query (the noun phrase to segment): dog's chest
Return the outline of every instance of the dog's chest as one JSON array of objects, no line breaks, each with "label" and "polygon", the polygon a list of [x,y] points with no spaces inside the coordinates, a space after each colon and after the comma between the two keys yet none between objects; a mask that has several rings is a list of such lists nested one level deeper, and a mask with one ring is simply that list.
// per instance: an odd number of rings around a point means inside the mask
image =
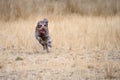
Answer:
[{"label": "dog's chest", "polygon": [[39,31],[40,36],[42,39],[42,40],[46,41],[47,40],[46,31]]}]

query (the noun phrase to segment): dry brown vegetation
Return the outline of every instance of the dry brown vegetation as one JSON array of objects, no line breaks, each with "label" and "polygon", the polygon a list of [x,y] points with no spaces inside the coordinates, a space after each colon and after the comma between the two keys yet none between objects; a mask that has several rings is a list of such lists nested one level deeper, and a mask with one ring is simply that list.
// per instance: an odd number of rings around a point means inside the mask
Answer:
[{"label": "dry brown vegetation", "polygon": [[49,20],[49,27],[51,38],[52,36],[53,44],[54,48],[58,48],[61,47],[67,49],[87,48],[97,48],[95,47],[102,49],[120,49],[120,17],[118,16],[110,17],[104,18],[106,17],[89,17],[91,16],[84,17],[75,14],[75,15],[60,16],[49,15],[32,19],[26,20],[21,20],[10,22],[1,22],[0,26],[1,32],[0,30],[1,37],[0,35],[1,40],[0,41],[1,47],[5,47],[12,48],[12,47],[25,49],[32,50],[39,50],[38,42],[36,41],[35,36],[35,28],[37,21],[37,20],[42,19],[46,16]]},{"label": "dry brown vegetation", "polygon": [[7,21],[11,19],[16,20],[14,19],[22,18],[26,19],[27,18],[30,16],[44,14],[48,15],[49,14],[54,14],[58,15],[63,14],[69,14],[76,13],[82,15],[92,15],[96,16],[103,15],[107,16],[120,15],[120,0],[28,0],[30,1],[26,0],[0,0],[0,19],[2,19]]},{"label": "dry brown vegetation", "polygon": [[[120,0],[0,0],[0,80],[12,79],[17,80],[74,80],[120,80]],[[35,38],[35,29],[37,21],[42,19],[46,17],[49,21],[49,27],[50,33],[53,43],[53,47],[48,55],[42,49],[42,48],[38,42]]]}]

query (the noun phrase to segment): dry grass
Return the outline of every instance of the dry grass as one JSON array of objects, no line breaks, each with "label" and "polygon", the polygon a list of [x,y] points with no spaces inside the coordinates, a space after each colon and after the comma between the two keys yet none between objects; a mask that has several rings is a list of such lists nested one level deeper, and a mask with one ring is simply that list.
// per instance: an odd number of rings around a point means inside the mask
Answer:
[{"label": "dry grass", "polygon": [[74,49],[85,48],[92,48],[111,49],[120,49],[120,18],[119,16],[109,17],[95,17],[91,16],[91,17],[84,16],[84,17],[74,14],[73,15],[69,15],[63,16],[61,15],[57,16],[51,15],[34,18],[27,20],[22,20],[7,22],[0,22],[0,44],[1,44],[0,47],[4,47],[13,48],[11,47],[17,48],[21,48],[31,50],[39,50],[40,47],[37,41],[34,36],[35,28],[37,21],[42,19],[45,17],[47,17],[49,21],[49,24],[50,34],[52,38],[53,42],[53,47],[56,48]]},{"label": "dry grass", "polygon": [[114,73],[116,72],[118,68],[116,68],[120,66],[113,64],[109,63],[105,65],[105,73],[106,71],[105,78],[108,79],[115,79],[116,74]]},{"label": "dry grass", "polygon": [[[11,76],[12,71],[18,71],[15,75],[17,76],[16,80],[21,76],[25,77],[24,74],[28,75],[33,72],[30,71],[33,70],[34,76],[40,76],[40,75],[44,78],[40,80],[46,80],[51,79],[56,80],[60,80],[64,79],[67,80],[71,78],[71,80],[106,80],[119,79],[120,69],[120,54],[119,56],[120,50],[120,11],[120,0],[28,0],[13,0],[0,0],[0,57],[1,55],[0,62],[0,75],[5,79],[9,78],[6,74]],[[53,47],[50,54],[42,54],[42,48],[38,42],[35,38],[35,28],[38,20],[41,20],[46,17],[49,21],[49,29],[50,33],[53,43]],[[24,75],[20,74],[16,74],[20,72],[19,71],[23,71]],[[40,54],[34,54],[38,52]],[[5,74],[4,71],[8,71]]]},{"label": "dry grass", "polygon": [[58,14],[56,15],[61,14],[69,14],[76,13],[82,15],[93,15],[97,16],[102,15],[107,16],[116,15],[120,15],[120,0],[28,0],[30,1],[26,0],[0,0],[0,19],[2,19],[6,21],[13,20],[17,20],[15,19],[21,18],[25,19],[29,17],[30,16],[42,14]]}]

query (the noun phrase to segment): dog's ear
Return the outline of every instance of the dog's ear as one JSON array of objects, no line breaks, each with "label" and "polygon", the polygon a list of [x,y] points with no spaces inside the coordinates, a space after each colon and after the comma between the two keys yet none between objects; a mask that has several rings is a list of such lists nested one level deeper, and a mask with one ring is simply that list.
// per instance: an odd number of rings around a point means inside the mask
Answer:
[{"label": "dog's ear", "polygon": [[43,18],[45,19],[43,20],[45,24],[46,27],[48,27],[48,19],[47,18]]},{"label": "dog's ear", "polygon": [[48,19],[46,18],[44,18],[44,21],[47,25],[48,23]]}]

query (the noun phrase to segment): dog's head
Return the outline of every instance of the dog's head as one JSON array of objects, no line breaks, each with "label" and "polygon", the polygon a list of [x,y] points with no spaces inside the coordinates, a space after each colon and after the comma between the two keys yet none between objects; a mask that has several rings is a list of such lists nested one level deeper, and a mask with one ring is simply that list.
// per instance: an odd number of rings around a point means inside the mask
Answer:
[{"label": "dog's head", "polygon": [[44,20],[38,22],[37,25],[37,29],[41,32],[39,33],[45,34],[45,33],[48,28],[48,21],[45,17]]}]

